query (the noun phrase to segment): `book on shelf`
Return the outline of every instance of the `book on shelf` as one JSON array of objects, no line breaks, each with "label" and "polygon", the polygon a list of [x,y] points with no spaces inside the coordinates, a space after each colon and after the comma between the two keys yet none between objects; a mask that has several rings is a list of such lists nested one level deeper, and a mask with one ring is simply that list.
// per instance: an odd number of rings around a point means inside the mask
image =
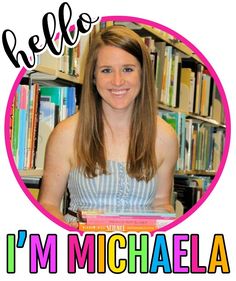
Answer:
[{"label": "book on shelf", "polygon": [[10,142],[11,140],[11,145],[12,153],[16,164],[17,166],[18,158],[18,145],[19,119],[19,113],[20,109],[19,107],[19,103],[18,98],[19,100],[18,88],[17,91],[14,97],[14,98],[11,111],[11,125],[10,131],[11,137]]},{"label": "book on shelf", "polygon": [[100,209],[98,210],[82,210],[78,209],[77,215],[79,222],[79,229],[85,231],[138,231],[136,232],[145,231],[153,231],[165,226],[172,222],[176,219],[176,214],[163,211],[142,209],[122,210],[117,211],[117,210]]},{"label": "book on shelf", "polygon": [[35,164],[36,168],[43,169],[44,163],[44,159],[46,144],[51,133],[57,124],[61,121],[72,115],[76,112],[76,106],[75,87],[59,86],[50,87],[44,86],[40,88],[39,124],[38,134],[37,153]]},{"label": "book on shelf", "polygon": [[44,158],[47,141],[50,135],[56,124],[56,106],[55,104],[48,101],[40,101],[40,105],[39,124],[38,131],[37,144],[37,148],[35,166],[39,169],[43,169],[44,165]]},{"label": "book on shelf", "polygon": [[46,144],[50,133],[58,122],[70,116],[76,112],[76,94],[75,87],[40,87],[38,83],[23,85],[20,84],[17,88],[13,101],[11,113],[10,136],[12,152],[16,165],[19,170],[39,168],[43,169],[44,156]]},{"label": "book on shelf", "polygon": [[195,114],[199,114],[200,112],[201,97],[202,85],[202,79],[204,67],[202,64],[198,63],[196,69],[195,73],[196,77],[196,82],[195,95],[194,112]]},{"label": "book on shelf", "polygon": [[183,112],[189,113],[190,111],[191,113],[193,112],[194,104],[194,100],[195,80],[195,75],[191,68],[188,68],[182,67],[180,77],[181,75],[180,82],[180,88],[179,105],[179,109]]},{"label": "book on shelf", "polygon": [[174,191],[176,192],[177,196],[177,200],[179,200],[182,204],[184,209],[184,213],[185,213],[191,209],[198,201],[203,195],[209,186],[211,181],[211,177],[207,176],[191,176],[181,175],[179,176],[175,175],[174,182]]},{"label": "book on shelf", "polygon": [[173,47],[171,46],[166,46],[165,49],[164,66],[163,70],[162,83],[161,94],[160,101],[164,104],[168,105],[169,97],[170,82],[171,72],[172,53]]},{"label": "book on shelf", "polygon": [[31,176],[23,176],[22,178],[24,182],[25,185],[30,192],[33,197],[37,200],[38,198],[40,188],[39,187],[41,183],[41,177]]},{"label": "book on shelf", "polygon": [[28,169],[32,169],[35,167],[34,162],[35,164],[36,152],[36,146],[38,130],[38,116],[39,96],[39,85],[40,84],[36,83],[35,84],[31,84],[29,85],[30,95],[30,99],[28,109],[28,136],[27,147],[26,164],[26,168]]},{"label": "book on shelf", "polygon": [[19,169],[23,169],[24,167],[24,161],[26,150],[27,130],[27,126],[26,128],[27,122],[27,112],[29,97],[28,98],[29,91],[28,86],[24,85],[21,85],[21,86],[17,88],[19,92],[17,93],[19,97],[19,126],[18,145],[18,165]]},{"label": "book on shelf", "polygon": [[186,114],[180,112],[176,112],[161,110],[159,112],[160,117],[162,118],[173,127],[176,132],[178,140],[179,146],[179,153],[177,162],[176,166],[176,170],[191,171],[206,170],[204,171],[212,170],[216,171],[220,163],[223,152],[225,134],[224,129],[217,128],[213,125],[209,123],[190,117],[186,116]]},{"label": "book on shelf", "polygon": [[212,164],[212,169],[216,171],[217,171],[218,168],[220,163],[224,148],[225,140],[225,131],[222,129],[217,129],[213,134],[213,147]]},{"label": "book on shelf", "polygon": [[39,189],[38,188],[34,188],[28,187],[28,189],[35,200],[38,200],[39,193]]},{"label": "book on shelf", "polygon": [[[38,61],[39,69],[41,69],[47,72],[50,72],[50,74],[58,75],[59,72],[63,73],[70,76],[78,77],[79,75],[82,79],[83,75],[84,55],[88,46],[87,45],[89,40],[89,36],[84,36],[80,35],[80,40],[76,46],[72,47],[64,46],[63,55],[59,57],[57,56],[53,56],[50,52],[46,50],[45,52],[38,57]],[[73,37],[73,32],[71,32],[71,33]]]},{"label": "book on shelf", "polygon": [[212,98],[211,116],[211,118],[221,124],[225,124],[224,111],[224,110],[221,97],[218,89],[215,83],[213,83]]},{"label": "book on shelf", "polygon": [[112,24],[115,25],[121,25],[126,26],[126,27],[135,31],[140,31],[138,30],[142,29],[142,26],[139,24],[135,22],[127,21],[113,21]]},{"label": "book on shelf", "polygon": [[141,37],[146,45],[149,51],[153,67],[153,70],[156,83],[157,93],[158,100],[167,105],[174,107],[178,106],[179,85],[179,79],[180,75],[179,74],[181,62],[180,52],[171,46],[168,45],[164,42],[157,42],[150,36]]},{"label": "book on shelf", "polygon": [[37,64],[45,68],[55,70],[55,71],[60,70],[60,58],[52,55],[48,50],[45,50],[39,57],[38,55],[38,60]]},{"label": "book on shelf", "polygon": [[40,110],[42,104],[42,107],[44,102],[50,104],[55,109],[51,111],[53,112],[53,118],[50,119],[54,119],[53,122],[54,124],[52,125],[53,129],[54,127],[58,122],[63,120],[66,117],[63,117],[67,114],[65,113],[66,109],[66,106],[64,102],[64,87],[56,86],[58,87],[45,87],[45,86],[40,88]]},{"label": "book on shelf", "polygon": [[203,116],[210,116],[210,111],[212,99],[212,86],[213,80],[208,71],[206,70],[203,71],[202,80],[201,96],[200,111],[200,115]]},{"label": "book on shelf", "polygon": [[193,142],[194,144],[193,135],[193,120],[194,119],[188,118],[186,120],[185,126],[186,124],[185,137],[185,147],[184,164],[184,170],[192,170],[193,152]]},{"label": "book on shelf", "polygon": [[182,68],[186,68],[191,69],[193,78],[195,81],[193,96],[193,104],[191,104],[191,110],[185,112],[190,112],[198,115],[211,118],[216,121],[220,124],[224,124],[224,112],[222,103],[221,98],[219,94],[219,91],[215,82],[206,68],[205,70],[203,65],[189,58],[182,58]]},{"label": "book on shelf", "polygon": [[38,84],[34,84],[29,87],[29,85],[19,85],[17,88],[13,103],[12,116],[12,120],[11,143],[12,151],[15,162],[18,169],[31,169],[35,166],[33,164],[35,156],[35,146],[37,130],[37,122],[38,100]]},{"label": "book on shelf", "polygon": [[[191,96],[190,111],[188,111],[196,114],[200,114],[200,109],[202,90],[202,77],[204,69],[204,66],[200,63],[199,62],[194,60],[191,58],[182,58],[182,67],[187,69],[191,70],[191,76],[190,74],[189,78],[185,77],[185,81],[186,79],[190,80],[193,79],[194,83],[194,85],[192,85],[192,88],[194,88],[193,93],[191,93]],[[190,82],[187,82],[187,84],[190,84]]]},{"label": "book on shelf", "polygon": [[166,43],[164,42],[156,42],[155,45],[157,54],[157,58],[155,76],[157,92],[157,97],[158,101],[160,101],[161,95],[163,75],[164,69],[165,53]]},{"label": "book on shelf", "polygon": [[172,107],[179,107],[179,103],[180,85],[180,79],[181,75],[180,74],[182,66],[180,52],[175,49],[173,49],[172,53],[171,68],[170,85],[169,94],[169,98],[168,105]]},{"label": "book on shelf", "polygon": [[[75,77],[80,76],[80,72],[81,50],[81,45],[83,44],[82,39],[78,42],[78,44],[72,48],[70,48],[67,46],[64,47],[64,51],[62,56],[59,59],[59,71],[64,72],[62,73],[68,74]],[[70,32],[72,37],[74,36],[74,32],[72,31]]]},{"label": "book on shelf", "polygon": [[214,127],[206,123],[201,122],[192,118],[188,118],[186,121],[186,133],[185,156],[185,161],[184,170],[212,170],[212,155],[213,151],[212,142],[212,136],[214,129]]}]

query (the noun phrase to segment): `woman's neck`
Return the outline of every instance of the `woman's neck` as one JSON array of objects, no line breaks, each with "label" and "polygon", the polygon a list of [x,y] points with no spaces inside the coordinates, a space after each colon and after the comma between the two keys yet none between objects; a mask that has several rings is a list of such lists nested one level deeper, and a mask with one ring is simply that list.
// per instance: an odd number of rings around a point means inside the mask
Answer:
[{"label": "woman's neck", "polygon": [[103,112],[104,122],[105,127],[109,127],[112,131],[115,130],[129,130],[130,126],[131,114],[131,110],[124,110],[108,108],[103,108]]}]

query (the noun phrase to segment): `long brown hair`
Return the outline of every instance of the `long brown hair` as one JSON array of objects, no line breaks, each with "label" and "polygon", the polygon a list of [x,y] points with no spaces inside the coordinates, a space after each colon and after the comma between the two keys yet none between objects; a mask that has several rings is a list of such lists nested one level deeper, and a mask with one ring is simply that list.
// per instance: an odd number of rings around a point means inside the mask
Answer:
[{"label": "long brown hair", "polygon": [[85,67],[84,78],[80,103],[79,121],[75,139],[75,149],[78,166],[83,169],[85,175],[89,177],[94,177],[102,173],[107,173],[104,140],[104,128],[101,98],[96,88],[94,81],[94,75],[97,59],[99,49],[105,45],[115,46],[124,50],[136,57],[140,64],[142,69],[141,78],[141,87],[140,92],[135,100],[131,118],[129,146],[127,158],[126,169],[129,176],[141,180],[149,181],[156,173],[157,169],[157,163],[155,150],[156,132],[156,118],[157,108],[153,69],[149,53],[143,41],[134,31],[122,26],[112,26],[98,33],[92,41],[90,47]]}]

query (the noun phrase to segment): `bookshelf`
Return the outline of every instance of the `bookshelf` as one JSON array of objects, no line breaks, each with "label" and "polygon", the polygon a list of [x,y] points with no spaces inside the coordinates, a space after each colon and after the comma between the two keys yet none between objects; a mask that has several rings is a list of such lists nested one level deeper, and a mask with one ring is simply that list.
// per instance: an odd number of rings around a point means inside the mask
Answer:
[{"label": "bookshelf", "polygon": [[83,80],[80,76],[78,77],[67,74],[57,70],[57,69],[50,68],[46,66],[40,65],[38,65],[35,70],[36,70],[35,77],[34,79],[37,80],[53,80],[58,79],[69,82],[82,84]]},{"label": "bookshelf", "polygon": [[[43,163],[46,145],[47,140],[51,132],[57,123],[73,114],[77,111],[80,97],[81,87],[83,79],[83,59],[76,57],[78,54],[78,46],[76,46],[74,51],[68,51],[73,57],[66,60],[63,58],[53,57],[47,52],[43,53],[39,58],[39,63],[33,71],[28,71],[22,79],[20,84],[17,89],[16,94],[13,101],[10,130],[11,143],[14,159],[20,175],[23,181],[35,199],[37,199],[39,191],[39,187],[43,176]],[[55,98],[48,93],[44,94],[46,89],[52,89],[55,95],[60,97],[58,102],[61,104],[54,104],[55,102],[49,102],[48,98]],[[88,38],[83,38],[79,44],[81,49],[83,44],[87,44]],[[69,61],[77,60],[77,70],[74,69],[73,64],[69,65]],[[49,103],[55,105],[49,107]],[[49,118],[49,108],[50,110],[50,121]]]},{"label": "bookshelf", "polygon": [[[143,39],[149,50],[153,65],[153,70],[155,75],[158,100],[157,113],[174,127],[178,135],[180,147],[179,154],[179,159],[176,167],[175,178],[175,190],[177,193],[177,199],[184,201],[184,190],[190,189],[198,190],[194,197],[196,201],[185,207],[185,212],[189,210],[203,194],[214,177],[220,163],[224,147],[225,130],[226,128],[224,116],[224,110],[218,88],[211,74],[198,56],[191,49],[178,39],[160,29],[138,23],[112,21],[98,24],[90,36],[82,37],[79,48],[78,46],[73,50],[66,50],[62,58],[51,57],[47,52],[40,56],[38,65],[34,73],[30,74],[30,79],[41,84],[39,87],[45,84],[54,86],[66,84],[83,85],[84,65],[84,60],[91,37],[99,29],[109,25],[125,25],[137,32]],[[20,175],[27,186],[32,185],[36,187],[43,175],[43,167],[37,167],[38,166],[19,170]],[[76,62],[69,65],[69,54],[77,55]],[[73,65],[77,67],[77,70],[69,70]],[[196,187],[198,184],[202,185],[200,192]],[[188,143],[188,149],[185,147]]]},{"label": "bookshelf", "polygon": [[41,178],[43,175],[43,169],[28,169],[26,170],[19,170],[19,172],[20,176],[24,178],[28,177]]},{"label": "bookshelf", "polygon": [[184,44],[179,40],[173,37],[173,36],[166,32],[160,29],[155,28],[144,24],[140,24],[132,22],[133,23],[129,22],[116,21],[114,22],[109,22],[109,25],[115,24],[116,25],[125,25],[134,30],[142,37],[149,36],[151,36],[159,41],[163,41],[177,49],[187,56],[191,57],[200,63],[202,63],[202,62],[198,56],[194,54],[194,53],[189,47]]},{"label": "bookshelf", "polygon": [[[150,51],[150,55],[154,58],[154,69],[156,75],[158,99],[158,107],[159,115],[174,127],[177,133],[180,145],[179,156],[177,163],[174,180],[174,190],[176,194],[176,198],[182,203],[185,214],[201,198],[209,186],[217,171],[223,151],[226,125],[225,124],[224,112],[222,104],[216,84],[206,67],[199,57],[187,46],[173,36],[161,30],[145,25],[139,25],[132,23],[134,29],[143,39]],[[175,85],[175,97],[180,99],[172,101],[168,95],[172,92],[171,85]],[[182,93],[188,94],[190,98],[186,101]],[[192,128],[192,126],[198,127],[197,131]],[[117,22],[116,24],[127,24],[123,22]],[[173,125],[173,117],[176,117],[175,122]],[[195,153],[193,148],[196,144]],[[188,149],[185,148],[187,142]],[[195,139],[192,138],[195,133]],[[161,77],[157,76],[161,73]],[[167,76],[166,80],[163,76]]]}]

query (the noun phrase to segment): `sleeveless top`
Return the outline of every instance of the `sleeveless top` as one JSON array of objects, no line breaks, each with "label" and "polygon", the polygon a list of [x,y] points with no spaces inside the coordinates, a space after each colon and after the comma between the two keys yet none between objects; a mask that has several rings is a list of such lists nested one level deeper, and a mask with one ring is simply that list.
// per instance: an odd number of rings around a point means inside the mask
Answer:
[{"label": "sleeveless top", "polygon": [[[126,171],[126,163],[108,160],[107,165],[108,175],[101,174],[93,178],[85,177],[79,168],[74,169],[70,171],[68,179],[68,188],[70,196],[70,202],[69,209],[77,213],[78,208],[87,210],[88,209],[108,209],[113,211],[117,211],[142,208],[150,208],[155,197],[157,185],[156,184],[156,176],[147,182],[142,180],[138,181],[134,178],[129,177]],[[66,213],[65,218],[68,221],[76,220],[76,218]]]}]

